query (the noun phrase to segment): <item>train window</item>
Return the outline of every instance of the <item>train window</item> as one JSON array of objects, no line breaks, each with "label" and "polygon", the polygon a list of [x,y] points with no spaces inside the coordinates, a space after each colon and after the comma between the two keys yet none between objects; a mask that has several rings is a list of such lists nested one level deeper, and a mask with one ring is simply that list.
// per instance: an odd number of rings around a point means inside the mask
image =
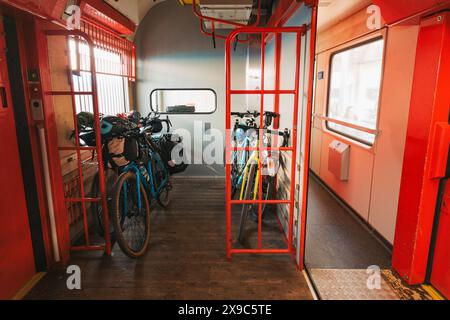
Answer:
[{"label": "train window", "polygon": [[[97,89],[99,108],[100,113],[114,115],[120,113],[128,112],[130,108],[128,82],[128,78],[122,75],[122,67],[121,56],[117,53],[103,49],[99,47],[94,47],[94,56],[96,64],[98,67],[96,71]],[[73,85],[74,92],[88,92],[92,89],[90,65],[90,48],[86,43],[69,39],[69,46]],[[93,103],[92,98],[88,95],[75,95],[74,99],[77,112],[93,112]]]},{"label": "train window", "polygon": [[156,89],[151,92],[150,99],[151,111],[163,114],[211,114],[215,112],[217,108],[217,93],[212,89],[202,89],[197,88],[193,89]]},{"label": "train window", "polygon": [[[375,135],[372,133],[356,129],[355,126],[371,130],[376,130],[377,126],[379,102],[382,74],[384,42],[382,38],[376,39],[341,51],[334,54],[331,59],[331,66],[329,90],[327,117],[331,119],[338,120],[339,124],[327,120],[327,129],[341,134],[353,139],[372,146],[375,140]],[[347,123],[354,126],[352,127],[343,125]]]}]

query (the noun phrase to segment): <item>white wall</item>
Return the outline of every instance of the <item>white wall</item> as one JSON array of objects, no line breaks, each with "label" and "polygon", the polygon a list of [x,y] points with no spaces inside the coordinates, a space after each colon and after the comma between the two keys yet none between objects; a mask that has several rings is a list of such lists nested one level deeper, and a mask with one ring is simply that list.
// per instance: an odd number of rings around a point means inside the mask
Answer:
[{"label": "white wall", "polygon": [[[144,115],[150,111],[150,92],[157,88],[211,88],[216,91],[218,98],[218,110],[212,115],[174,115],[170,116],[175,128],[185,128],[193,137],[196,131],[195,122],[210,123],[212,128],[224,132],[225,128],[225,56],[224,41],[217,38],[217,49],[213,48],[212,38],[201,34],[199,27],[200,21],[193,15],[191,6],[182,6],[176,1],[165,1],[154,6],[143,20],[138,29],[135,40],[137,47],[137,107]],[[245,89],[246,82],[247,46],[239,44],[233,55],[233,84],[235,88]],[[191,165],[184,175],[191,176],[224,176],[224,165]],[[244,97],[233,98],[233,107],[246,110],[246,102]],[[190,153],[193,159],[202,159],[202,148],[195,148],[192,142]],[[205,142],[203,147],[210,143]]]},{"label": "white wall", "polygon": [[[363,145],[327,130],[323,121],[316,118],[313,125],[311,159],[311,168],[329,187],[387,240],[392,243],[394,238],[404,148],[414,66],[418,28],[414,26],[395,26],[386,31],[382,30],[353,41],[343,42],[331,49],[320,52],[317,57],[317,72],[324,71],[325,79],[316,81],[315,104],[315,114],[326,116],[326,112],[328,97],[329,63],[332,53],[353,45],[379,34],[385,34],[385,50],[384,71],[380,102],[378,128],[381,132],[373,147]],[[348,181],[341,181],[328,171],[328,146],[335,139],[351,145],[350,154],[350,169]],[[347,21],[343,21],[340,25],[345,25]]]}]

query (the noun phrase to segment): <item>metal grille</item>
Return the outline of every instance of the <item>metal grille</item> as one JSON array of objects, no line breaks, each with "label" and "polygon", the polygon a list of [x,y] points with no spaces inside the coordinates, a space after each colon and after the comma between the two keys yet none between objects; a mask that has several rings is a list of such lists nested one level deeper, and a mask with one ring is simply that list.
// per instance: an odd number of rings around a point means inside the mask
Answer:
[{"label": "metal grille", "polygon": [[[91,36],[95,44],[94,53],[95,64],[96,62],[99,108],[100,113],[112,115],[130,111],[129,86],[129,81],[135,81],[135,48],[133,43],[107,30],[86,21],[82,21],[81,30],[85,32]],[[92,88],[90,64],[90,52],[88,44],[77,37],[72,37],[69,41],[69,46],[73,84],[75,92],[90,92]],[[77,112],[85,111],[92,112],[93,108],[92,97],[88,95],[76,95],[75,100],[76,108]]]}]

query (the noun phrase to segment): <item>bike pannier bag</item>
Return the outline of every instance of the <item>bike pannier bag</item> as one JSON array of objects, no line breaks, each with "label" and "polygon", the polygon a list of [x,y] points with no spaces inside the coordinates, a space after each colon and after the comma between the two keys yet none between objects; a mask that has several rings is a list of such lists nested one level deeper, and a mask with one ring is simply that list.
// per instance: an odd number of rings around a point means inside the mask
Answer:
[{"label": "bike pannier bag", "polygon": [[109,156],[115,166],[120,167],[126,166],[132,161],[136,161],[139,157],[139,146],[137,140],[132,138],[112,138],[108,143],[108,150]]},{"label": "bike pannier bag", "polygon": [[[184,172],[187,168],[189,166],[179,159],[183,160],[184,150],[182,143],[182,140],[180,136],[169,134],[165,134],[160,140],[158,144],[160,149],[161,158],[165,161],[168,166],[170,174],[175,174]],[[177,154],[172,158],[174,150]],[[172,159],[177,157],[178,159]],[[175,151],[174,149],[177,147]]]}]

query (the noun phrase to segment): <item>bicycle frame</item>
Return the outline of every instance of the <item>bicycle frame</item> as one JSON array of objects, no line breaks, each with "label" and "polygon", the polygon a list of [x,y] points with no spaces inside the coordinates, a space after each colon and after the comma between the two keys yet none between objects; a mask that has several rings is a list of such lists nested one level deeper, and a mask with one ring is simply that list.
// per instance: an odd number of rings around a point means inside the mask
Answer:
[{"label": "bicycle frame", "polygon": [[261,163],[259,156],[259,152],[254,151],[247,162],[245,167],[244,174],[241,176],[242,178],[241,188],[239,200],[243,200],[244,196],[245,188],[247,181],[251,165],[256,164],[257,166],[254,189],[253,198],[252,200],[256,200],[257,198],[259,188],[259,184],[262,166]]},{"label": "bicycle frame", "polygon": [[[246,163],[247,155],[248,151],[244,149],[250,147],[250,141],[251,141],[247,136],[239,147],[244,148],[240,157],[240,161],[237,164],[245,167]],[[236,176],[237,180],[235,178],[232,183],[233,183],[234,187],[238,187],[242,181],[242,175],[243,171],[239,171],[241,172],[237,172]],[[238,159],[238,155],[239,151],[234,151],[232,159],[232,163],[234,163],[234,161]]]},{"label": "bicycle frame", "polygon": [[[150,159],[146,165],[146,167],[150,180],[149,182],[143,175],[140,170],[140,166],[135,162],[133,162],[126,166],[122,172],[123,173],[130,172],[134,172],[136,176],[136,191],[137,193],[138,207],[140,211],[142,208],[142,204],[140,186],[142,181],[144,188],[148,194],[150,194],[152,199],[156,199],[161,193],[168,184],[170,175],[168,170],[166,166],[155,152],[149,151]],[[165,174],[163,179],[160,185],[156,188],[156,181],[154,181],[154,174],[152,166],[152,162],[153,158],[155,160],[157,165],[160,164],[164,167]],[[126,202],[127,193],[125,188],[124,197],[125,197],[124,206],[125,204],[124,212],[127,212],[127,200]],[[126,188],[126,184],[124,187]]]}]

